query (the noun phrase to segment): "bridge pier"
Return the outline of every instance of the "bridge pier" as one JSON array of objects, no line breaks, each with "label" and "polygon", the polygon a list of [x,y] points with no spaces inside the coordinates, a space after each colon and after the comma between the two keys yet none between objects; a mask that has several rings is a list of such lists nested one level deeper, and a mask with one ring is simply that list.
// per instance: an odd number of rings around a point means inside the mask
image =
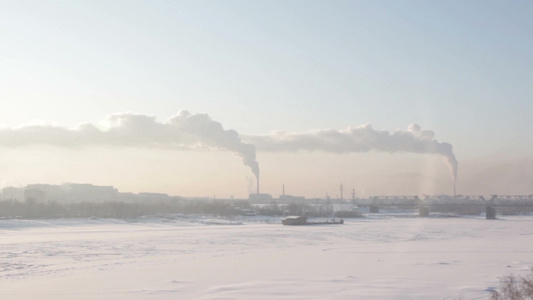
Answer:
[{"label": "bridge pier", "polygon": [[487,205],[486,208],[486,219],[488,220],[492,220],[496,219],[496,209],[493,207],[489,205]]},{"label": "bridge pier", "polygon": [[376,205],[370,205],[369,208],[370,213],[379,213],[379,207]]},{"label": "bridge pier", "polygon": [[429,215],[429,208],[425,206],[420,206],[419,209],[419,216],[422,217],[428,217]]}]

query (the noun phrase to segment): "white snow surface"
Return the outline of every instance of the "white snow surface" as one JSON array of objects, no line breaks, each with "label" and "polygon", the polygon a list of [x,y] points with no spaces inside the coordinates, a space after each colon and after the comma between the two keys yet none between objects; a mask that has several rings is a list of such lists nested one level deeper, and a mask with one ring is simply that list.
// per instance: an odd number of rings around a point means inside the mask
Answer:
[{"label": "white snow surface", "polygon": [[419,218],[413,214],[396,215],[379,214],[360,219],[347,219],[343,225],[283,226],[280,218],[253,217],[230,219],[179,216],[144,218],[133,220],[85,219],[21,220],[0,220],[0,299],[336,299],[489,299],[490,290],[497,288],[501,277],[509,274],[524,275],[533,264],[533,216],[502,216],[497,220],[485,220],[483,216],[469,217],[441,217]]}]

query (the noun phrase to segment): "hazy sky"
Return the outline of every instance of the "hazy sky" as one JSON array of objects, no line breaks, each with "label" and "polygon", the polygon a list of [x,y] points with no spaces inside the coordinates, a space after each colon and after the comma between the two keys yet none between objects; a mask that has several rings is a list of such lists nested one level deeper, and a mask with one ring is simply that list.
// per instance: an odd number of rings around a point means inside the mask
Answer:
[{"label": "hazy sky", "polygon": [[[459,165],[457,192],[468,194],[533,194],[533,188],[533,54],[533,3],[529,1],[106,1],[44,1],[0,0],[0,123],[6,127],[19,128],[25,124],[50,124],[70,128],[85,121],[100,127],[109,114],[129,112],[152,116],[161,124],[185,109],[193,114],[206,113],[215,122],[244,136],[268,135],[275,131],[310,133],[330,128],[340,130],[369,123],[377,131],[406,131],[413,122],[432,132],[437,141],[451,144]],[[28,145],[20,147],[1,145],[0,178],[4,185],[24,185],[30,183],[85,182],[117,186],[121,191],[150,191],[191,196],[244,197],[255,189],[253,175],[234,148],[196,147],[192,149],[100,144],[78,147]],[[311,197],[336,196],[341,181],[347,192],[355,187],[360,195],[451,193],[453,184],[446,163],[436,154],[371,152],[325,153],[320,151],[264,152],[258,149],[257,158],[261,172],[262,191],[278,196],[284,183],[288,193]]]}]

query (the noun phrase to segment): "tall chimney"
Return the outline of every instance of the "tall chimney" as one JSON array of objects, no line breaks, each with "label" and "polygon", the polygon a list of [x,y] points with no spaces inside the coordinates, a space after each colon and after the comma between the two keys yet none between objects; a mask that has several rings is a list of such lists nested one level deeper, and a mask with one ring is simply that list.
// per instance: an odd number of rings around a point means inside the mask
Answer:
[{"label": "tall chimney", "polygon": [[256,177],[257,179],[257,194],[261,193],[260,192],[259,180],[259,176],[258,173]]}]

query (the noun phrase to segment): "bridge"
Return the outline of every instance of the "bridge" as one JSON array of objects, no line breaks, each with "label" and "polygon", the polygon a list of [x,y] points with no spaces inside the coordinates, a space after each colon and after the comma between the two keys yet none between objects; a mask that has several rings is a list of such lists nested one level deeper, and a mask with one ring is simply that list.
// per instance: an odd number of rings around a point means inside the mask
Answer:
[{"label": "bridge", "polygon": [[358,206],[368,206],[371,213],[378,213],[380,208],[418,208],[420,216],[427,216],[430,210],[440,210],[445,209],[466,210],[475,211],[475,207],[481,212],[484,206],[487,219],[496,219],[496,207],[511,207],[520,208],[531,207],[533,210],[533,195],[493,195],[488,201],[482,196],[450,196],[444,195],[442,196],[425,196],[422,200],[417,196],[377,196],[366,199],[356,199],[355,202]]}]

